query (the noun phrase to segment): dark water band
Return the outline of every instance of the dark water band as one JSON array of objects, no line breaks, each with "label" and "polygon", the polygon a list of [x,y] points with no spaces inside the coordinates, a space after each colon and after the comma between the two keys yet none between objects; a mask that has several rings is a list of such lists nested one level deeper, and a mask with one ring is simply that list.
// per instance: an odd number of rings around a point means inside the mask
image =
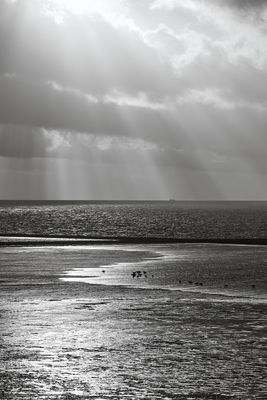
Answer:
[{"label": "dark water band", "polygon": [[267,245],[267,238],[211,238],[173,238],[151,237],[84,237],[86,236],[78,237],[72,237],[70,236],[66,237],[52,236],[40,237],[32,236],[18,235],[14,236],[0,236],[0,247],[19,246],[65,246],[69,245],[73,246],[90,245],[96,244],[100,245],[115,244],[169,244],[173,243],[190,244],[216,244],[251,245]]}]

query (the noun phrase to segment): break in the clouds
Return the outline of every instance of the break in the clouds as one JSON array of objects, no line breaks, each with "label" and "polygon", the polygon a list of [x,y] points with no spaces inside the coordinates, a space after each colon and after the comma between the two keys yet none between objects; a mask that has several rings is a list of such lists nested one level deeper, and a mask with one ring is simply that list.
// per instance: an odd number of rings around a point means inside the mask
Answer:
[{"label": "break in the clouds", "polygon": [[0,4],[0,198],[163,198],[175,197],[179,199],[266,199],[266,180],[267,164],[265,160],[267,109],[266,79],[267,75],[267,2],[262,0],[100,0],[96,1],[76,0],[3,0]]}]

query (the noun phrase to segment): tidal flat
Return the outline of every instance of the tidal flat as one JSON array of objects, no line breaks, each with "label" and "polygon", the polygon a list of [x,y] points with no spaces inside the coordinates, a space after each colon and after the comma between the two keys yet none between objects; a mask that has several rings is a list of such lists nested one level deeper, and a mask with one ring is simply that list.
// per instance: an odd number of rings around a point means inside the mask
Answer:
[{"label": "tidal flat", "polygon": [[266,347],[266,302],[250,297],[231,296],[198,291],[171,290],[159,288],[121,285],[87,284],[81,281],[63,281],[66,271],[87,265],[95,267],[126,262],[139,263],[152,257],[151,251],[121,250],[94,246],[74,251],[66,248],[35,249],[2,248],[0,252],[1,264],[1,299],[0,398],[4,400],[57,399],[63,400],[96,399],[179,399],[183,400],[196,399],[237,399],[241,400],[266,399],[267,392],[266,375],[266,359],[263,354]]}]

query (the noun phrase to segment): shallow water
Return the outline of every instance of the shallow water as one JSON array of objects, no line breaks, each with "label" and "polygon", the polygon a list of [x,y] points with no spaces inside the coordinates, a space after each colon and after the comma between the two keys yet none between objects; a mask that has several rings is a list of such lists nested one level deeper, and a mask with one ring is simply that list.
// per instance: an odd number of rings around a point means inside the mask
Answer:
[{"label": "shallow water", "polygon": [[[94,284],[115,285],[123,285],[140,288],[158,288],[206,293],[214,293],[267,300],[267,248],[262,246],[193,244],[170,244],[166,245],[155,245],[113,246],[114,251],[129,249],[129,260],[115,263],[109,261],[106,265],[104,260],[99,268],[95,268],[91,265],[82,263],[64,274],[62,279],[66,281],[78,281]],[[147,255],[143,254],[142,260],[135,259],[131,261],[130,256],[131,252],[138,251],[142,254],[145,250],[151,252]],[[111,247],[102,247],[102,255]]]},{"label": "shallow water", "polygon": [[[265,349],[266,345],[266,304],[264,298],[265,285],[263,277],[266,266],[266,247],[178,245],[130,246],[102,246],[87,247],[0,248],[1,322],[1,399],[130,399],[265,399],[267,394]],[[144,261],[148,277],[132,278],[131,273]],[[86,274],[98,274],[97,279],[74,275],[80,269]],[[188,284],[189,277],[193,281],[202,279],[203,287]],[[252,281],[256,284],[254,289],[250,286]],[[62,281],[71,277],[74,281]],[[181,277],[183,284],[177,284]],[[226,280],[229,286],[224,288]],[[90,284],[83,279],[90,279]]]}]

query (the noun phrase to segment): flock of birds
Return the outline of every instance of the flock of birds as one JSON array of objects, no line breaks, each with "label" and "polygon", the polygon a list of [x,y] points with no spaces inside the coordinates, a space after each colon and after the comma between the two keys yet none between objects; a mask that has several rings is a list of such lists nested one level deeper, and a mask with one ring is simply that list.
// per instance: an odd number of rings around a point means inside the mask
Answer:
[{"label": "flock of birds", "polygon": [[[132,278],[143,278],[141,277],[147,278],[148,276],[148,275],[147,271],[143,271],[137,270],[139,271],[133,271],[131,274]],[[190,285],[201,286],[203,286],[203,283],[201,282],[194,282],[190,280],[189,279],[186,283]],[[252,288],[254,289],[255,288],[255,284],[252,284],[251,287]],[[228,288],[228,284],[226,284],[225,283],[224,288]],[[182,284],[182,280],[178,280],[179,284]],[[151,277],[153,278],[154,276],[152,273]]]},{"label": "flock of birds", "polygon": [[[132,275],[133,278],[139,278],[143,276],[146,278],[147,278],[147,271],[141,271],[137,270],[139,271],[133,271],[131,275]],[[151,277],[154,277],[154,275],[151,275]]]},{"label": "flock of birds", "polygon": [[[139,271],[133,271],[131,274],[132,278],[140,278],[142,277],[147,278],[148,276],[148,275],[147,271],[143,271],[137,270]],[[186,282],[192,285],[194,284],[196,285],[203,286],[203,283],[202,282],[198,282],[188,281]],[[179,281],[180,285],[182,282],[180,279]],[[151,277],[153,278],[154,276],[152,273]]]},{"label": "flock of birds", "polygon": [[[146,271],[136,270],[138,271],[133,271],[131,274],[132,278],[140,278],[145,277],[143,278],[148,278],[148,272]],[[201,282],[194,282],[190,280],[189,279],[186,283],[190,285],[201,286],[203,286],[203,283]],[[228,284],[224,284],[224,288],[228,289]],[[255,289],[255,284],[252,284],[251,287],[253,289]],[[182,280],[178,280],[179,284],[182,284]],[[154,276],[155,275],[151,274],[151,278],[154,278]],[[102,270],[103,273],[105,273],[105,270]]]}]

